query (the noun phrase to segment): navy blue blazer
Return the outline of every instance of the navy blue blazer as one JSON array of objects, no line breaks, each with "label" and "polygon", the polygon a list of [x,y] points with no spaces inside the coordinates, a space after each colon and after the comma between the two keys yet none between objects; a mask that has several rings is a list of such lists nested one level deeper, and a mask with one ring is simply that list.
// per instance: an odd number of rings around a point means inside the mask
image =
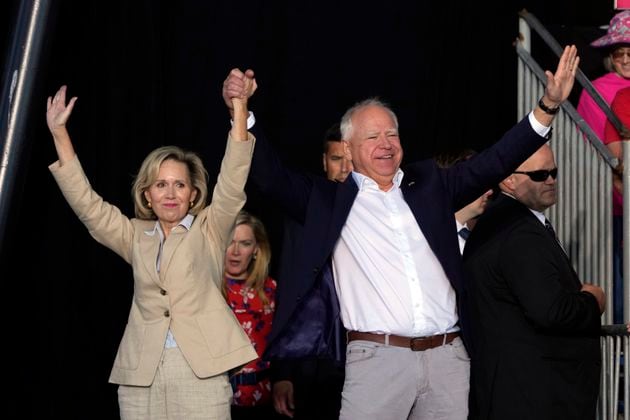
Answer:
[{"label": "navy blue blazer", "polygon": [[[276,311],[265,357],[269,359],[331,356],[340,361],[344,357],[345,341],[330,267],[331,255],[359,189],[351,175],[342,184],[317,176],[310,176],[292,171],[285,167],[256,125],[252,130],[257,139],[249,179],[265,196],[273,200],[283,211],[303,228],[302,235],[292,252],[294,256],[288,269],[288,280],[279,284]],[[464,293],[465,287],[454,213],[500,182],[548,140],[533,131],[527,117],[506,133],[499,142],[470,159],[449,168],[439,168],[431,158],[405,166],[401,187],[402,193],[429,244],[441,264],[457,295],[460,326],[465,344],[469,343]]]}]

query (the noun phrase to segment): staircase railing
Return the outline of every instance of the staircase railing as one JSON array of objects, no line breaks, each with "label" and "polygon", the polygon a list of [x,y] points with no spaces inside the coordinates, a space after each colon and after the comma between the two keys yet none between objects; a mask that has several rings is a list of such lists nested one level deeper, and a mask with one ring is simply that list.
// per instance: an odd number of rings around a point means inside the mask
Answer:
[{"label": "staircase railing", "polygon": [[[611,324],[613,311],[612,198],[612,170],[620,164],[568,100],[564,102],[553,124],[553,138],[550,144],[554,152],[559,170],[557,181],[558,203],[547,210],[547,216],[554,224],[558,235],[579,277],[585,282],[597,284],[605,290],[608,309],[603,316],[604,324]],[[607,420],[630,419],[630,407],[628,371],[628,363],[623,364],[623,357],[630,354],[630,337],[625,325],[605,325],[602,329],[602,371],[598,418]],[[515,43],[518,60],[518,93],[517,120],[523,118],[528,111],[532,109],[543,94],[546,77],[542,69],[531,56],[531,28],[535,31],[559,58],[563,49],[553,37],[531,13],[522,10],[519,14],[519,38]],[[621,131],[622,124],[582,72],[578,70],[576,79],[591,95],[617,129]],[[629,293],[629,270],[624,269],[624,296]],[[626,304],[626,319],[629,311]]]}]

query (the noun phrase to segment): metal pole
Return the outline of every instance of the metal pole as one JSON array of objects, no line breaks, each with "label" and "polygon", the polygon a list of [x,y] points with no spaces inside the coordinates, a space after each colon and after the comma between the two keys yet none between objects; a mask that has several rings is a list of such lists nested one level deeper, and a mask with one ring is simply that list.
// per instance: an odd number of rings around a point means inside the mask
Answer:
[{"label": "metal pole", "polygon": [[2,92],[0,107],[0,253],[1,256],[4,242],[9,212],[17,180],[17,172],[25,142],[24,134],[39,61],[50,1],[46,0],[22,0],[20,4],[3,75]]}]

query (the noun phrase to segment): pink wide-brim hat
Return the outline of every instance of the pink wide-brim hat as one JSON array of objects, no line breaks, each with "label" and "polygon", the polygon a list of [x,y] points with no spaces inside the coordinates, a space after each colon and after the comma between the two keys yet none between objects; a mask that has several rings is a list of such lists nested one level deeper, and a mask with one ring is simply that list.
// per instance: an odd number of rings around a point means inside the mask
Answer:
[{"label": "pink wide-brim hat", "polygon": [[606,35],[592,42],[590,45],[594,47],[606,47],[618,44],[626,43],[630,44],[630,10],[624,10],[613,17],[610,22]]}]

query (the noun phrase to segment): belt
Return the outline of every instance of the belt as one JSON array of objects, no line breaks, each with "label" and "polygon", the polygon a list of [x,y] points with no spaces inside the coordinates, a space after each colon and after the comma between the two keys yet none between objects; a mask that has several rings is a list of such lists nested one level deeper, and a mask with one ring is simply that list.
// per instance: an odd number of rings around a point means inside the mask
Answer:
[{"label": "belt", "polygon": [[414,351],[423,351],[451,343],[454,339],[460,335],[459,332],[454,332],[432,336],[420,337],[408,337],[393,335],[379,334],[367,332],[353,331],[347,331],[347,341],[361,340],[370,341],[393,346],[408,348]]},{"label": "belt", "polygon": [[260,371],[241,373],[236,374],[230,377],[229,380],[234,390],[238,385],[254,385],[267,378],[270,377],[270,369],[265,369]]}]

